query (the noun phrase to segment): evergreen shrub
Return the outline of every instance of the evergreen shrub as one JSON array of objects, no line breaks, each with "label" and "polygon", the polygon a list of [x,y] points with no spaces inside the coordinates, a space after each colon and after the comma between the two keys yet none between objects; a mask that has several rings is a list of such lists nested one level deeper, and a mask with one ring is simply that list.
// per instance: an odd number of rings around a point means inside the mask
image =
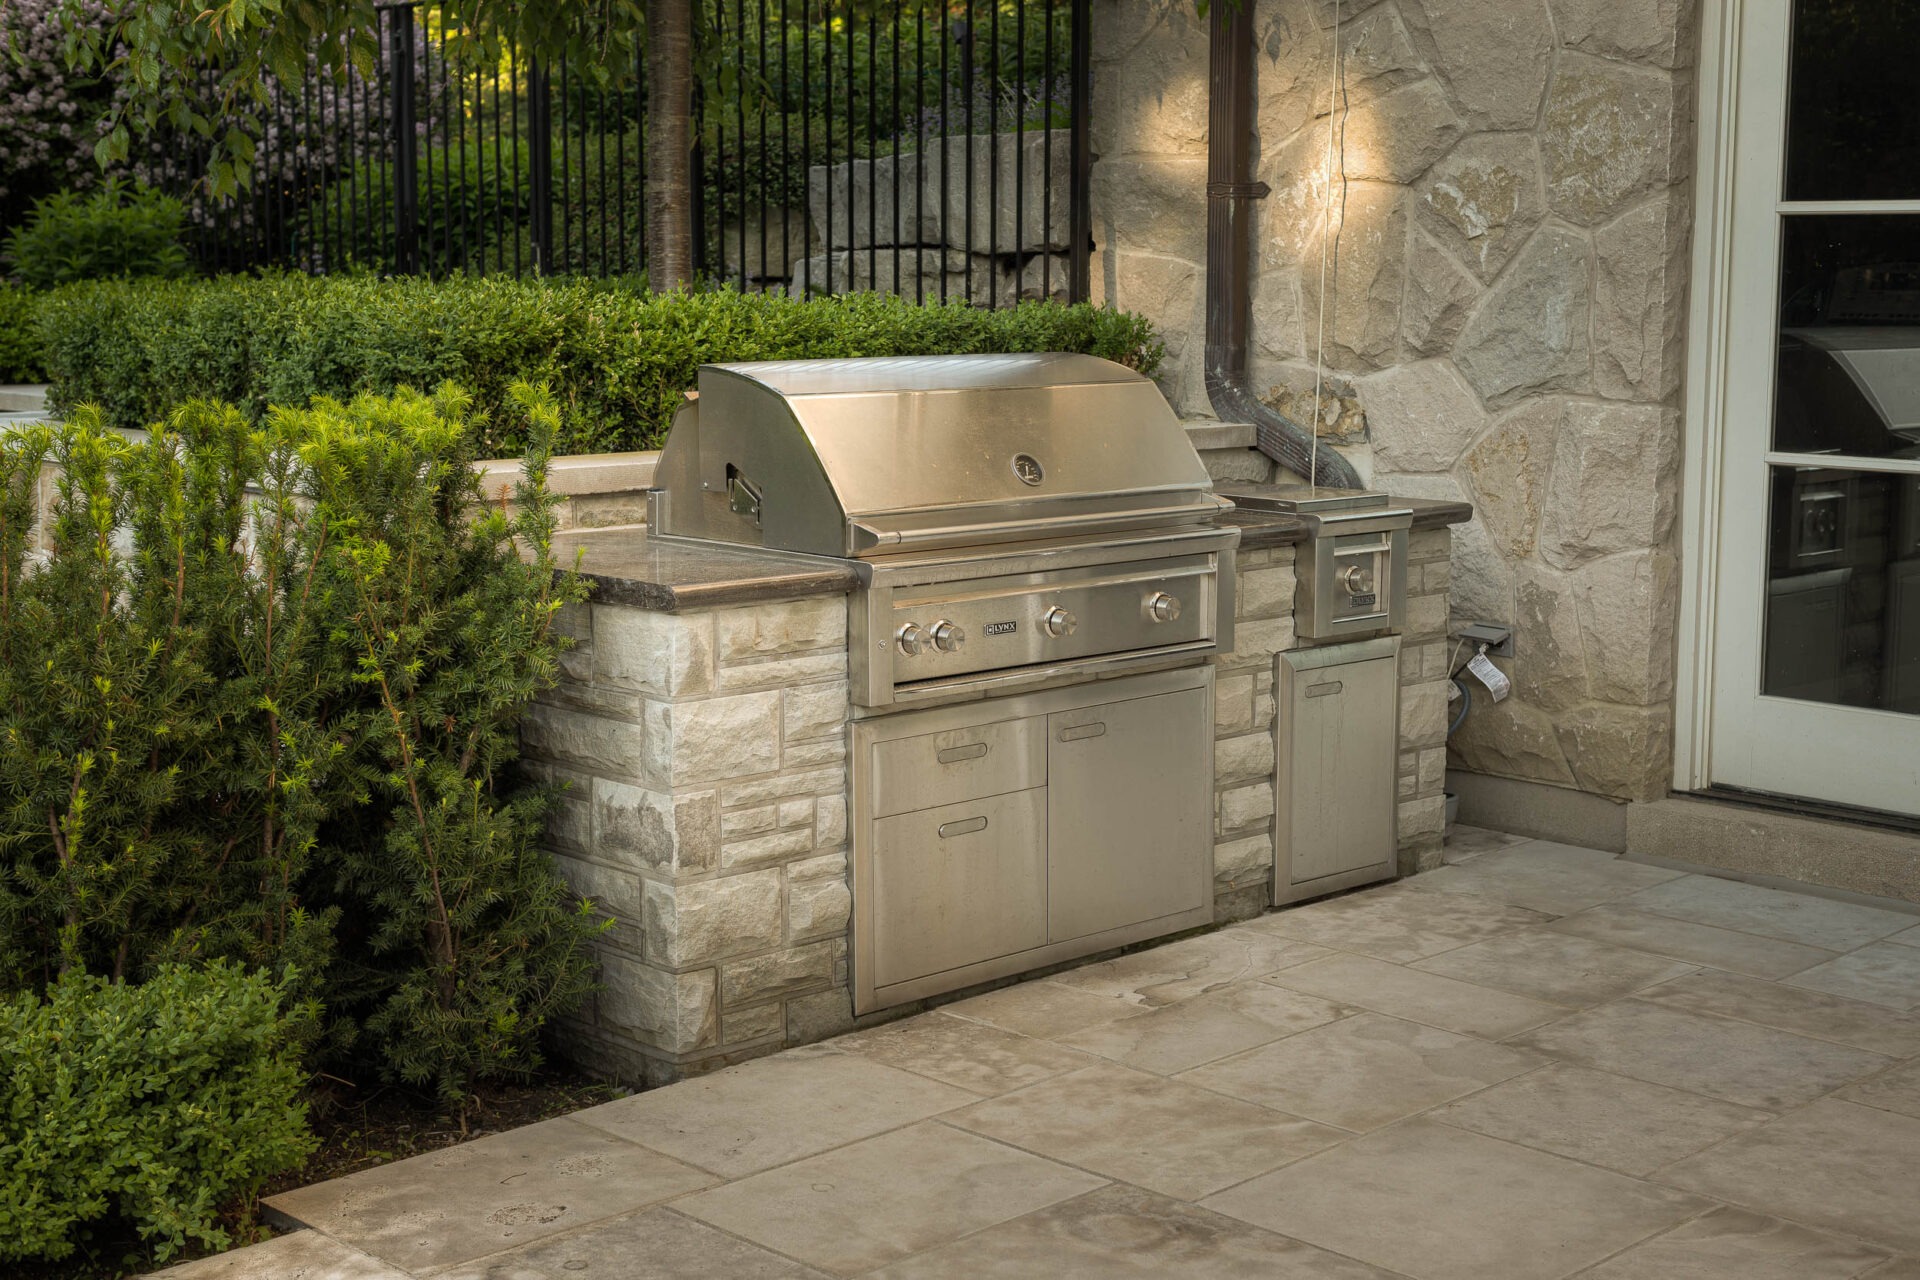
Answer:
[{"label": "evergreen shrub", "polygon": [[0,282],[0,383],[33,383],[41,381],[44,375],[41,344],[36,325],[38,293]]},{"label": "evergreen shrub", "polygon": [[185,219],[184,205],[154,188],[110,181],[89,196],[63,190],[36,202],[24,225],[7,237],[6,250],[14,274],[27,285],[43,289],[66,283],[110,277],[182,276],[191,266],[181,240]]},{"label": "evergreen shrub", "polygon": [[128,1225],[163,1262],[191,1242],[216,1250],[232,1243],[217,1218],[237,1198],[250,1196],[268,1175],[298,1166],[314,1148],[300,1095],[303,1077],[282,1006],[282,988],[265,976],[218,963],[200,968],[163,966],[141,985],[114,983],[73,970],[40,995],[28,992],[0,1001],[0,1261],[67,1257],[89,1225],[112,1219]]},{"label": "evergreen shrub", "polygon": [[[65,425],[14,433],[0,445],[0,991],[36,990],[66,971],[144,980],[168,964],[220,959],[298,976],[288,990],[291,1018],[312,1061],[433,1087],[457,1104],[473,1080],[537,1066],[537,1032],[588,992],[592,922],[540,849],[546,793],[515,776],[518,715],[555,678],[561,641],[552,620],[582,589],[552,558],[553,503],[543,481],[558,414],[543,391],[519,385],[505,393],[528,442],[526,476],[514,514],[488,503],[473,468],[479,432],[469,400],[451,389],[277,410],[258,425],[219,403],[192,401],[134,442],[82,409]],[[42,463],[60,469],[43,550],[32,544]]]},{"label": "evergreen shrub", "polygon": [[454,382],[470,390],[485,421],[485,451],[515,453],[525,441],[523,419],[509,412],[509,389],[519,381],[549,383],[562,415],[558,452],[581,453],[657,448],[701,362],[773,359],[1064,350],[1094,353],[1152,374],[1163,349],[1145,318],[1112,309],[1034,301],[991,312],[960,302],[922,305],[876,293],[801,300],[731,291],[651,294],[614,281],[520,281],[496,277],[435,280],[271,275],[195,281],[101,281],[52,291],[41,302],[40,325],[53,407],[69,413],[84,402],[99,405],[109,425],[131,427],[155,420],[187,397],[222,400],[260,421],[272,405],[305,404],[316,394],[342,398]]}]

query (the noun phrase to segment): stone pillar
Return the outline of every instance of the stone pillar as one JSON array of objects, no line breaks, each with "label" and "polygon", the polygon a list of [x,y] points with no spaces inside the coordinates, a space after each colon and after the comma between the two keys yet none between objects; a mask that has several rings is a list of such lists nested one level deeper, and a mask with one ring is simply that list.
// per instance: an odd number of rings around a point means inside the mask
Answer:
[{"label": "stone pillar", "polygon": [[602,990],[570,1029],[570,1051],[587,1065],[629,1080],[656,1083],[781,1047],[810,1034],[789,1015],[796,1003],[818,995],[846,1004],[846,928],[851,904],[847,878],[845,733],[848,711],[845,598],[824,596],[675,615],[605,603],[576,607],[567,619],[578,644],[565,657],[564,680],[530,711],[521,733],[528,764],[567,786],[549,832],[561,874],[616,921],[600,947]]},{"label": "stone pillar", "polygon": [[1236,556],[1237,588],[1234,651],[1217,659],[1215,694],[1215,917],[1221,921],[1254,917],[1265,910],[1271,898],[1274,816],[1275,721],[1274,656],[1296,646],[1293,618],[1295,547],[1241,549]]}]

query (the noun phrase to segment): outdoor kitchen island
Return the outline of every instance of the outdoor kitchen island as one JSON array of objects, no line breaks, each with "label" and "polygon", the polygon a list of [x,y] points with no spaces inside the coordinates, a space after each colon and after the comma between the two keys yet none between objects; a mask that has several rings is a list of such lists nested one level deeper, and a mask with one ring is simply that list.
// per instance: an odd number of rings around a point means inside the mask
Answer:
[{"label": "outdoor kitchen island", "polygon": [[[568,1054],[625,1080],[659,1082],[829,1036],[854,1025],[850,962],[848,598],[858,584],[852,568],[815,558],[650,538],[642,527],[560,534],[563,555],[582,548],[593,597],[564,618],[577,644],[564,658],[564,681],[531,710],[523,729],[528,767],[567,785],[549,828],[561,873],[615,920],[601,945],[603,991],[561,1032]],[[1275,654],[1295,649],[1293,556],[1307,528],[1294,516],[1235,510],[1222,519],[1242,533],[1235,560],[1235,649],[1214,659],[1213,917],[1240,919],[1266,909],[1273,871]],[[1401,873],[1437,865],[1443,823],[1448,527],[1469,517],[1465,504],[1408,500],[1413,513],[1400,663],[1397,802]]]}]

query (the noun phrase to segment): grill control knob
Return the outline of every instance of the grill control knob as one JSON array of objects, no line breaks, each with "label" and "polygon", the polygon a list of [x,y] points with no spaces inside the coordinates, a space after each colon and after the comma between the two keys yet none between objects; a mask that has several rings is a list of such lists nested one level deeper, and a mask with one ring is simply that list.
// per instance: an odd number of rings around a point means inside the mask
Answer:
[{"label": "grill control knob", "polygon": [[1154,592],[1147,602],[1147,610],[1151,618],[1157,622],[1169,622],[1179,619],[1182,607],[1179,598],[1167,592]]},{"label": "grill control knob", "polygon": [[928,631],[934,645],[940,652],[956,652],[965,642],[966,634],[963,628],[948,620],[939,620],[934,623]]},{"label": "grill control knob", "polygon": [[1048,608],[1042,618],[1042,624],[1048,635],[1056,638],[1071,635],[1077,629],[1077,619],[1073,613],[1061,607]]},{"label": "grill control knob", "polygon": [[902,625],[896,632],[896,639],[900,651],[907,656],[914,656],[920,653],[929,640],[928,633],[915,623],[909,622]]},{"label": "grill control knob", "polygon": [[1361,564],[1352,564],[1343,569],[1339,576],[1341,584],[1350,595],[1368,594],[1373,588],[1373,574]]}]

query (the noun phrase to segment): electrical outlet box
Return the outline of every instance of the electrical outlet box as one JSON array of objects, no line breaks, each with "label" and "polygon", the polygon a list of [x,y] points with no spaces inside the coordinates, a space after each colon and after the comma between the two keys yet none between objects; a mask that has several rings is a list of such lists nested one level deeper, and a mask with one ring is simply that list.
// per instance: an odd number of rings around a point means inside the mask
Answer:
[{"label": "electrical outlet box", "polygon": [[1493,623],[1477,622],[1460,627],[1455,638],[1475,646],[1483,645],[1491,657],[1514,657],[1513,629],[1507,626]]}]

